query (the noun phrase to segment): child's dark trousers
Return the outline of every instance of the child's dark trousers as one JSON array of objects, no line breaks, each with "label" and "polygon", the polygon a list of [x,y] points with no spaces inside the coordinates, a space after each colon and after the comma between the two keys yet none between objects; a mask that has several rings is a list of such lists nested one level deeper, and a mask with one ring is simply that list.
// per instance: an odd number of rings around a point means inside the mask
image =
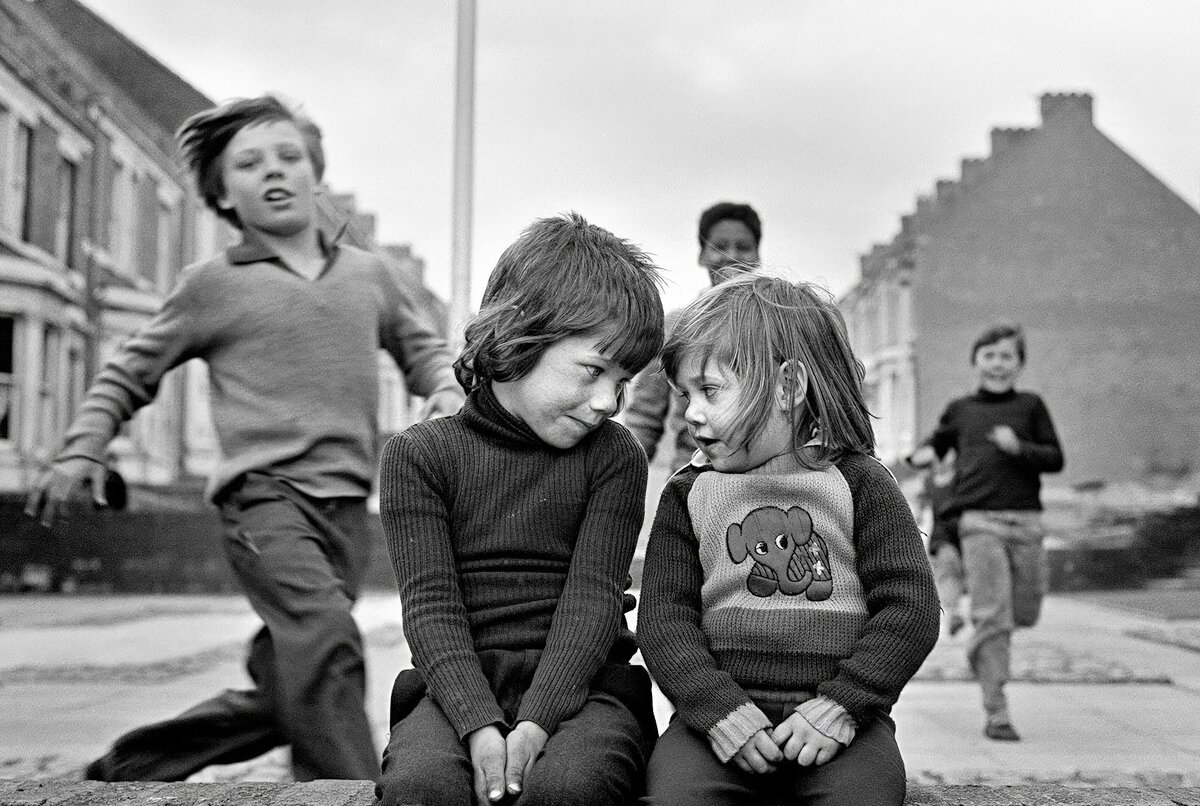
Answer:
[{"label": "child's dark trousers", "polygon": [[232,483],[218,498],[224,529],[225,548],[236,576],[265,626],[252,638],[247,667],[255,688],[241,691],[228,690],[169,720],[133,730],[119,738],[108,753],[88,766],[88,777],[104,780],[182,780],[206,766],[248,760],[281,744],[291,744],[293,776],[300,781],[324,778],[376,780],[380,769],[364,707],[365,668],[361,635],[350,613],[369,561],[370,549],[365,502],[361,499],[314,499],[266,473],[249,473]]},{"label": "child's dark trousers", "polygon": [[[646,761],[655,740],[649,677],[644,668],[617,662],[603,665],[581,710],[563,721],[551,735],[525,781],[522,793],[514,802],[519,806],[578,804],[613,805],[633,803],[641,792]],[[392,701],[393,724],[376,796],[381,804],[424,804],[442,806],[472,806],[474,775],[468,748],[436,702],[425,691],[418,672],[408,669],[397,678]],[[508,722],[510,728],[539,661],[541,650],[513,651],[487,650],[480,652],[481,664]]]},{"label": "child's dark trousers", "polygon": [[[706,804],[726,806],[883,806],[901,806],[906,792],[906,775],[890,717],[880,717],[858,727],[856,738],[825,765],[804,767],[786,762],[769,774],[753,774],[742,771],[732,760],[723,764],[710,747],[707,737],[691,728],[676,716],[658,741],[647,772],[648,795],[642,802],[654,806]],[[788,715],[781,705],[770,703],[758,703],[775,725]]]}]

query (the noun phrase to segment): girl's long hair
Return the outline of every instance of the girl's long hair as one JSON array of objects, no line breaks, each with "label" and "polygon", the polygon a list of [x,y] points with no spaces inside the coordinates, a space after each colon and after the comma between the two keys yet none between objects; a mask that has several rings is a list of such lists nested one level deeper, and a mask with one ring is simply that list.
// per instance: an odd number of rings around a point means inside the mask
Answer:
[{"label": "girl's long hair", "polygon": [[[807,372],[807,385],[802,403],[791,407],[791,451],[806,468],[822,469],[849,452],[873,455],[875,447],[871,416],[862,396],[863,367],[851,350],[844,319],[828,292],[818,286],[759,274],[746,274],[728,280],[702,294],[682,311],[668,337],[662,353],[664,371],[673,382],[684,359],[694,355],[704,367],[713,361],[740,380],[741,388],[740,410],[744,413],[735,440],[744,444],[762,429],[771,412],[782,363],[801,364]],[[816,446],[810,451],[804,447],[815,440]]]}]

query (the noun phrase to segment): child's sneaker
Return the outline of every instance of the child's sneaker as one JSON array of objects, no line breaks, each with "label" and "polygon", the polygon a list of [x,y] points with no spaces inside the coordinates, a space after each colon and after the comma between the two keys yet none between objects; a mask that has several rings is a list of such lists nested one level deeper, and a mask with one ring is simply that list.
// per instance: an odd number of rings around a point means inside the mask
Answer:
[{"label": "child's sneaker", "polygon": [[1011,724],[1007,722],[990,722],[985,725],[984,733],[987,738],[1002,741],[1019,741],[1020,737]]}]

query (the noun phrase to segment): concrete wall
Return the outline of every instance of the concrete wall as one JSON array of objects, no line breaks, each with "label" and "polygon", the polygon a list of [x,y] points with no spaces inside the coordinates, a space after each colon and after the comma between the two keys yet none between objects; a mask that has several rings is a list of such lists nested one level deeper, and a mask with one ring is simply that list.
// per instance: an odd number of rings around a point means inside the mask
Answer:
[{"label": "concrete wall", "polygon": [[[0,806],[106,806],[120,804],[124,806],[230,806],[255,803],[277,806],[369,806],[374,803],[373,785],[366,781],[319,781],[297,784],[247,783],[240,784],[134,783],[122,784],[10,781],[0,780]],[[1032,804],[1057,804],[1067,806],[1200,806],[1200,788],[1181,787],[1146,789],[1108,788],[1078,788],[1055,785],[1032,785],[1004,787],[955,785],[945,786],[909,784],[905,806],[1028,806]]]}]

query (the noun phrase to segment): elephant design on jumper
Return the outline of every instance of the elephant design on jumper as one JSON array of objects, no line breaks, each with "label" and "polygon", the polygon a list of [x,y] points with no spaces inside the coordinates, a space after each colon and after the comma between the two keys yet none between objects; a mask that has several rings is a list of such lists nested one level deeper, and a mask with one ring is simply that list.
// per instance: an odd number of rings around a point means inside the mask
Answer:
[{"label": "elephant design on jumper", "polygon": [[787,510],[772,506],[764,506],[750,512],[740,524],[736,523],[729,526],[726,534],[727,550],[734,563],[739,564],[751,557],[754,562],[746,582],[749,592],[760,597],[769,597],[777,591],[789,596],[804,594],[810,601],[820,601],[830,598],[833,586],[827,546],[823,538],[814,530],[811,515],[801,507],[794,506]]}]

